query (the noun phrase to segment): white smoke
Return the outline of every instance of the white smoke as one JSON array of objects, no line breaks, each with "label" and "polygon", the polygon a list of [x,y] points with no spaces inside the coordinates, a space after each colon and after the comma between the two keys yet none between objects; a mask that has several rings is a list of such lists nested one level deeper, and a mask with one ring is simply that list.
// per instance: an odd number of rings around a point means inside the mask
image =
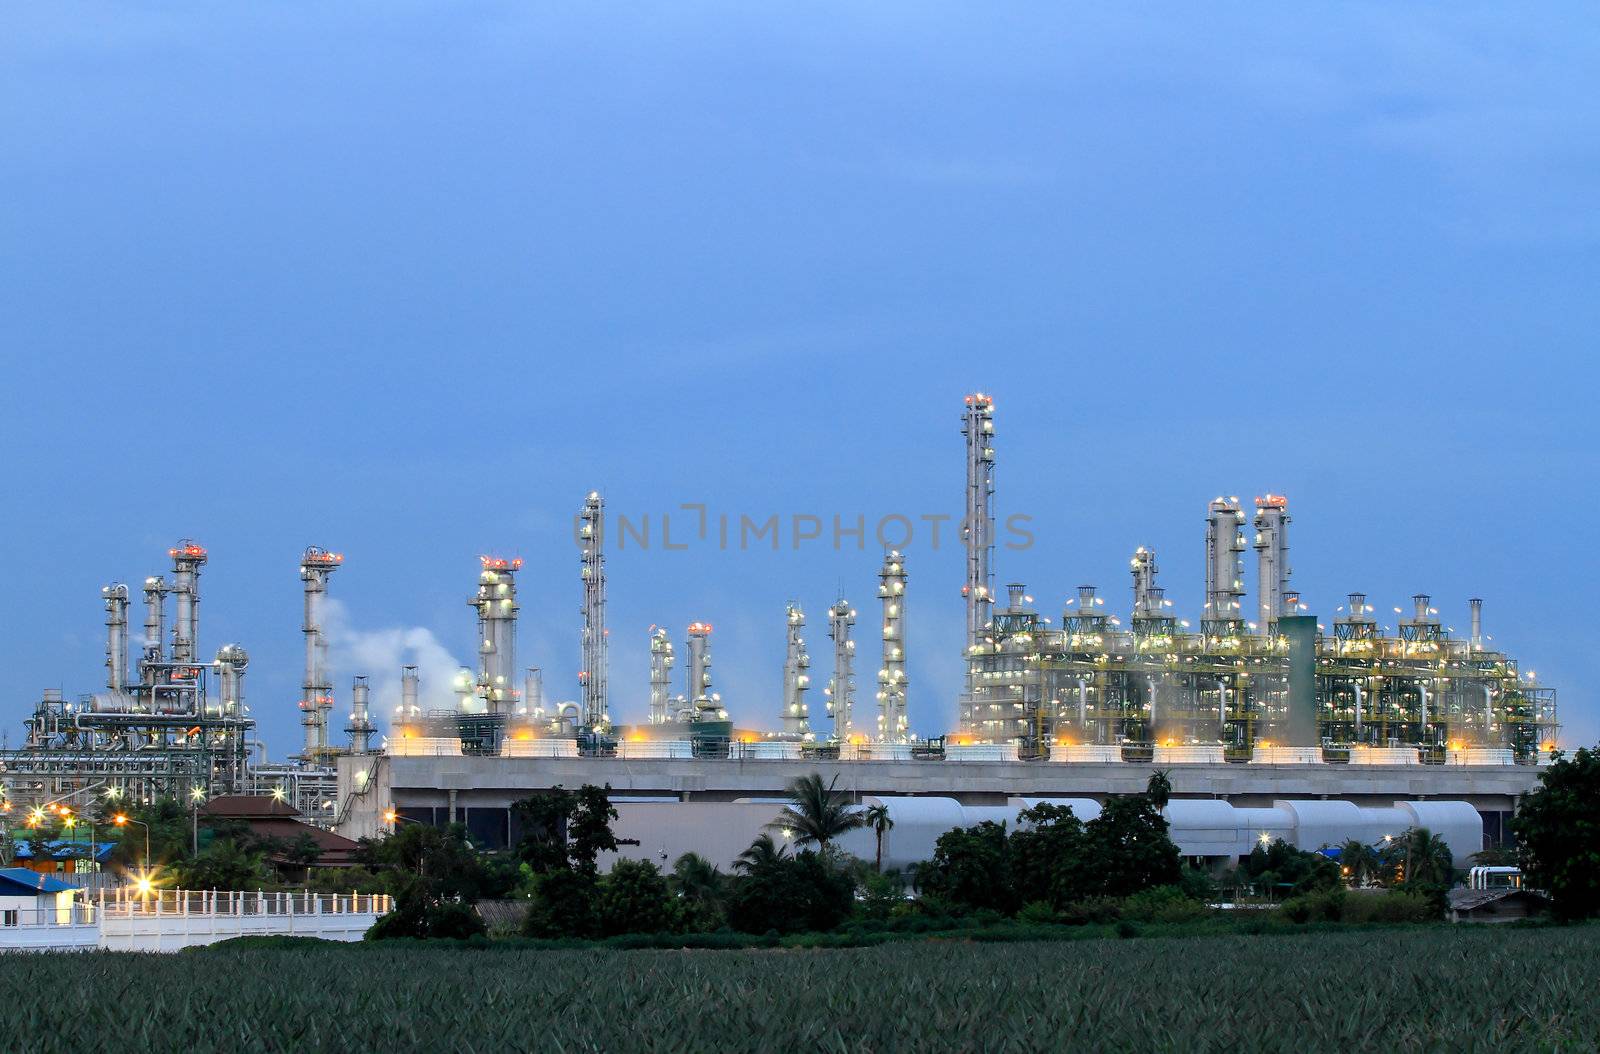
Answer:
[{"label": "white smoke", "polygon": [[450,687],[461,664],[427,627],[398,627],[368,630],[356,627],[346,606],[331,596],[324,602],[324,628],[329,643],[329,661],[335,680],[335,697],[348,705],[351,677],[366,674],[370,687],[370,715],[375,724],[387,729],[400,702],[400,677],[402,666],[416,665],[419,679],[419,705],[424,709],[456,709],[457,701]]}]

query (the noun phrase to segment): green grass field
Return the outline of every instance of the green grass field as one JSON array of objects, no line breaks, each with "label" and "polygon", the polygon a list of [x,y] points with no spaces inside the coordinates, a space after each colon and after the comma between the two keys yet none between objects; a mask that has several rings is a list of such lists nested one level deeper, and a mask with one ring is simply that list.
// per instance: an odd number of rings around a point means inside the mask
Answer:
[{"label": "green grass field", "polygon": [[578,951],[364,946],[296,949],[218,948],[162,957],[106,953],[10,956],[0,963],[6,1049],[31,1051],[305,1051],[312,1050],[811,1051],[1120,1049],[1125,1050],[1594,1050],[1600,1037],[1600,927],[1516,929],[1439,926],[1388,931],[997,944],[917,940],[868,948],[735,951]]}]

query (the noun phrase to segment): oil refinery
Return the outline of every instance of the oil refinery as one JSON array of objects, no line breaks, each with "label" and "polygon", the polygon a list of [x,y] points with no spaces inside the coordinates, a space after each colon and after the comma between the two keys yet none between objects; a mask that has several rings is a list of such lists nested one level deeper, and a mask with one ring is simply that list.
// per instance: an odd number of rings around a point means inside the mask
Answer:
[{"label": "oil refinery", "polygon": [[[580,671],[573,700],[548,702],[540,666],[517,666],[518,557],[482,555],[468,603],[476,614],[476,665],[453,678],[454,707],[423,709],[417,667],[401,669],[396,699],[373,699],[368,677],[386,671],[330,669],[325,605],[345,556],[318,546],[306,547],[297,563],[304,603],[299,753],[271,763],[244,698],[249,654],[234,642],[201,659],[200,580],[209,552],[189,539],[168,550],[172,572],[143,580],[144,632],[130,666],[130,586],[105,586],[106,689],[71,700],[47,691],[26,721],[23,745],[0,753],[6,799],[25,805],[100,786],[136,800],[200,793],[274,793],[289,798],[309,819],[356,834],[375,832],[391,814],[433,823],[459,819],[491,845],[510,839],[509,801],[545,786],[609,782],[626,802],[756,802],[801,770],[840,773],[860,795],[942,796],[969,809],[1068,794],[1094,800],[1140,784],[1153,766],[1171,769],[1176,794],[1262,807],[1289,794],[1393,808],[1403,798],[1457,797],[1479,811],[1488,831],[1527,788],[1558,735],[1556,695],[1488,641],[1480,598],[1463,601],[1471,631],[1454,637],[1428,594],[1417,593],[1392,634],[1381,628],[1364,592],[1351,591],[1330,618],[1312,615],[1292,586],[1287,496],[1215,497],[1204,509],[1204,580],[1193,619],[1183,618],[1159,581],[1158,555],[1148,545],[1131,548],[1128,608],[1119,614],[1093,584],[1063,602],[1059,622],[1042,613],[1020,581],[995,592],[995,406],[988,394],[964,398],[964,680],[956,685],[912,685],[906,660],[915,553],[885,550],[871,609],[840,594],[816,620],[828,637],[820,701],[812,690],[806,611],[794,600],[772,622],[785,644],[771,699],[725,703],[715,686],[712,623],[691,622],[679,642],[660,624],[637,630],[648,642],[648,678],[630,686],[610,680],[605,499],[591,491],[577,512]],[[955,698],[959,727],[945,734],[915,735],[918,698]],[[343,741],[333,734],[336,683],[350,685]],[[647,717],[634,727],[613,720],[617,695]],[[1245,553],[1256,551],[1256,603],[1247,605]],[[861,640],[878,661],[857,670]],[[373,718],[389,714],[386,735]]]}]

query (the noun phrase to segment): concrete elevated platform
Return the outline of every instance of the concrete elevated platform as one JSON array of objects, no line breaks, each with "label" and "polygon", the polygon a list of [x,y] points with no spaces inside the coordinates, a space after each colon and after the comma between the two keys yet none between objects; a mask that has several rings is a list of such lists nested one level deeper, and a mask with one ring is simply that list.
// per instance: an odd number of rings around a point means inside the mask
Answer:
[{"label": "concrete elevated platform", "polygon": [[613,758],[396,757],[379,755],[339,758],[339,800],[349,803],[338,830],[353,838],[387,830],[380,817],[391,807],[410,819],[439,823],[453,817],[489,842],[509,837],[507,814],[512,801],[555,786],[610,785],[614,795],[635,801],[732,802],[741,799],[780,799],[792,778],[814,771],[855,795],[945,797],[967,806],[1005,806],[1014,798],[1087,798],[1101,801],[1108,795],[1141,792],[1157,767],[1169,773],[1175,798],[1223,800],[1239,807],[1270,808],[1276,800],[1338,799],[1369,807],[1386,807],[1400,801],[1443,799],[1468,802],[1483,815],[1511,813],[1519,797],[1536,787],[1538,768],[1520,765],[1189,764],[1165,766],[1136,762],[840,761],[793,759],[635,759]]}]

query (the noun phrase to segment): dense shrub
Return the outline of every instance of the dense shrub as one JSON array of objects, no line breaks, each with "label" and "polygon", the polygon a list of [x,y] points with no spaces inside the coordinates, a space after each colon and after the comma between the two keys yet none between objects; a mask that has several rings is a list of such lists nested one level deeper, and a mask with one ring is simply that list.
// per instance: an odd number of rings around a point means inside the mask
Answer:
[{"label": "dense shrub", "polygon": [[1127,919],[1140,922],[1176,923],[1193,921],[1208,917],[1211,912],[1205,903],[1189,896],[1180,885],[1168,885],[1142,891],[1126,898],[1122,905],[1122,916]]},{"label": "dense shrub", "polygon": [[807,850],[793,856],[781,856],[760,865],[733,879],[727,899],[727,918],[734,929],[749,933],[819,931],[831,930],[849,917],[854,905],[855,882],[849,872],[818,853]]},{"label": "dense shrub", "polygon": [[486,926],[471,905],[457,901],[443,901],[429,898],[419,886],[412,886],[397,896],[394,909],[378,919],[365,935],[367,940],[418,939],[463,939],[487,933]]},{"label": "dense shrub", "polygon": [[674,928],[674,904],[667,882],[655,865],[647,861],[619,860],[599,884],[597,909],[599,930],[605,937],[628,933],[659,933]]},{"label": "dense shrub", "polygon": [[523,934],[535,937],[557,937],[568,936],[586,938],[598,935],[600,927],[598,911],[598,879],[588,872],[566,868],[559,868],[534,876],[531,903],[523,924]]},{"label": "dense shrub", "polygon": [[1015,910],[1017,894],[1011,871],[1010,850],[1005,824],[986,821],[972,827],[952,829],[939,836],[932,859],[919,866],[915,875],[919,891],[945,902],[957,910],[970,911],[986,908],[1005,913]]},{"label": "dense shrub", "polygon": [[1344,917],[1347,898],[1344,889],[1330,889],[1302,895],[1286,900],[1279,909],[1284,917],[1297,924],[1312,922],[1338,922]]},{"label": "dense shrub", "polygon": [[1114,923],[1121,918],[1123,901],[1117,898],[1105,897],[1090,897],[1067,904],[1059,913],[1060,921],[1073,925]]},{"label": "dense shrub", "polygon": [[1404,892],[1382,893],[1350,893],[1344,899],[1343,921],[1351,923],[1409,923],[1430,921],[1437,918],[1434,905],[1428,898],[1420,894]]}]

